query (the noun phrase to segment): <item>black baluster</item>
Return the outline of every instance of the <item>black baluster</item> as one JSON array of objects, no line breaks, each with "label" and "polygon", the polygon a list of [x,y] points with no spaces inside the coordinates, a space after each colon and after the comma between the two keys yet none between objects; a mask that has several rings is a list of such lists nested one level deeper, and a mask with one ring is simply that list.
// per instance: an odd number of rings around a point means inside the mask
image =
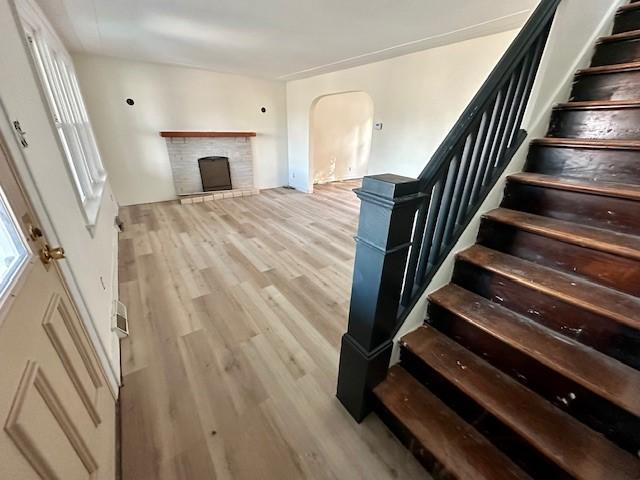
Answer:
[{"label": "black baluster", "polygon": [[469,202],[475,178],[479,167],[480,157],[488,132],[490,114],[493,110],[495,101],[488,106],[488,107],[481,117],[481,121],[476,138],[472,155],[470,168],[465,180],[465,184],[461,201],[461,207],[456,218],[456,226],[461,226],[469,210]]},{"label": "black baluster", "polygon": [[508,111],[510,108],[512,103],[516,80],[514,75],[512,74],[506,87],[503,104],[501,109],[497,132],[483,176],[480,192],[484,192],[492,177],[497,159],[499,147],[505,131]]},{"label": "black baluster", "polygon": [[[526,59],[519,64],[514,73],[514,79],[517,75],[517,81],[511,103],[508,109],[505,131],[501,139],[495,163],[496,168],[504,163],[505,153],[513,134],[517,113],[523,92],[526,83],[526,79],[525,75],[526,71]],[[494,173],[491,178],[495,177]]]},{"label": "black baluster", "polygon": [[472,192],[470,202],[471,204],[475,203],[478,197],[484,176],[484,170],[485,172],[489,160],[489,156],[494,139],[497,132],[497,127],[499,116],[503,101],[503,92],[501,89],[497,95],[491,115],[491,120],[489,124],[487,137],[480,156],[479,168],[478,168],[472,189]]},{"label": "black baluster", "polygon": [[425,279],[428,274],[428,262],[433,246],[433,238],[438,215],[441,206],[444,183],[444,179],[449,169],[445,169],[444,173],[440,174],[432,190],[431,199],[429,207],[422,249],[421,249],[417,273],[416,274],[416,284],[421,287],[424,283]]},{"label": "black baluster", "polygon": [[420,252],[423,247],[428,208],[429,208],[430,199],[428,196],[420,205],[414,227],[412,242],[403,288],[401,302],[401,306],[407,306],[412,298]]},{"label": "black baluster", "polygon": [[443,194],[443,199],[436,223],[431,252],[429,256],[429,267],[435,265],[443,248],[442,240],[443,238],[445,225],[447,221],[449,213],[449,209],[452,201],[452,193],[460,162],[459,155],[456,155],[451,162],[451,165],[447,174],[445,186]]},{"label": "black baluster", "polygon": [[[452,236],[461,204],[462,191],[469,171],[471,153],[475,144],[476,132],[472,131],[466,138],[463,151],[461,155],[460,166],[455,185],[452,194],[452,200],[448,215],[443,238],[443,245],[448,246]],[[471,126],[475,130],[477,123]]]},{"label": "black baluster", "polygon": [[516,119],[516,127],[510,140],[510,146],[512,146],[516,138],[517,132],[520,128],[523,119],[533,86],[542,56],[544,47],[548,34],[550,25],[546,28],[546,32],[536,43],[532,57],[532,64],[527,76],[527,79],[525,87],[525,92],[521,100]]}]

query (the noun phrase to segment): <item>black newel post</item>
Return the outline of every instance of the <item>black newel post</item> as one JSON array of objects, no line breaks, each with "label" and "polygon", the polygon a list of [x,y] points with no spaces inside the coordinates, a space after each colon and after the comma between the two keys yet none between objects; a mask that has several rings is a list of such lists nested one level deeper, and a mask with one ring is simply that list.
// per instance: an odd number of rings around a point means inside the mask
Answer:
[{"label": "black newel post", "polygon": [[355,190],[361,202],[350,309],[347,333],[342,336],[337,392],[337,397],[358,422],[362,421],[371,410],[371,393],[373,388],[385,378],[389,365],[392,348],[392,334],[396,324],[402,284],[410,245],[415,213],[424,195],[419,192],[419,180],[390,174],[364,177],[362,188]]}]

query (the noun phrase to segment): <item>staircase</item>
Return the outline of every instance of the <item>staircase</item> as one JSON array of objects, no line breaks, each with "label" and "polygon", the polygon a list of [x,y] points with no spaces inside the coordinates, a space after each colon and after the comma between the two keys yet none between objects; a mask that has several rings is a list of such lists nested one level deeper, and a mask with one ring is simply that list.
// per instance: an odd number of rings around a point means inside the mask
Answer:
[{"label": "staircase", "polygon": [[401,360],[374,389],[375,409],[394,432],[436,478],[483,479],[640,479],[640,224],[640,1],[620,7],[612,35],[599,40],[591,67],[577,73],[570,102],[554,107],[547,137],[532,141],[525,171],[509,177],[501,207],[484,215],[476,245],[458,254],[452,283],[430,295],[426,324],[401,339]]}]

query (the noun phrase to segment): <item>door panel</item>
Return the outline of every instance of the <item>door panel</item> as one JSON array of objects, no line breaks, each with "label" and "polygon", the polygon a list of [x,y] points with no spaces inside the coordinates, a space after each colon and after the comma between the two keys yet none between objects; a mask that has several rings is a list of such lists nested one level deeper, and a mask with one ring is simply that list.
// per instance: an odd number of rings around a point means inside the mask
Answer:
[{"label": "door panel", "polygon": [[37,362],[28,361],[12,406],[5,429],[22,454],[29,462],[36,472],[46,479],[92,478],[97,469],[96,460],[85,440],[75,426],[72,413],[67,410],[44,370]]},{"label": "door panel", "polygon": [[69,296],[56,265],[45,266],[36,254],[44,245],[46,238],[30,239],[28,224],[33,217],[6,156],[0,147],[0,188],[3,192],[31,251],[28,268],[23,270],[11,293],[10,304],[1,310],[0,325],[0,426],[0,479],[113,480],[115,476],[115,399],[109,388],[95,350]]},{"label": "door panel", "polygon": [[97,408],[97,403],[103,384],[90,352],[90,346],[60,295],[53,295],[48,310],[44,318],[43,326],[77,392],[96,426],[100,423],[100,417]]}]

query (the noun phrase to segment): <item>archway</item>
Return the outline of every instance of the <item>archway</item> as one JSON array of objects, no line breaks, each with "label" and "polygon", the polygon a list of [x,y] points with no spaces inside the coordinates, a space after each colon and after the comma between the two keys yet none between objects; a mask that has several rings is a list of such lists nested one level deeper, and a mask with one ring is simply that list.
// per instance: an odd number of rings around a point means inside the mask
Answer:
[{"label": "archway", "polygon": [[360,178],[366,175],[371,148],[374,107],[371,97],[365,92],[355,91],[332,94],[319,97],[312,104],[310,112],[309,148],[310,178],[312,184],[316,184],[349,179]]}]

